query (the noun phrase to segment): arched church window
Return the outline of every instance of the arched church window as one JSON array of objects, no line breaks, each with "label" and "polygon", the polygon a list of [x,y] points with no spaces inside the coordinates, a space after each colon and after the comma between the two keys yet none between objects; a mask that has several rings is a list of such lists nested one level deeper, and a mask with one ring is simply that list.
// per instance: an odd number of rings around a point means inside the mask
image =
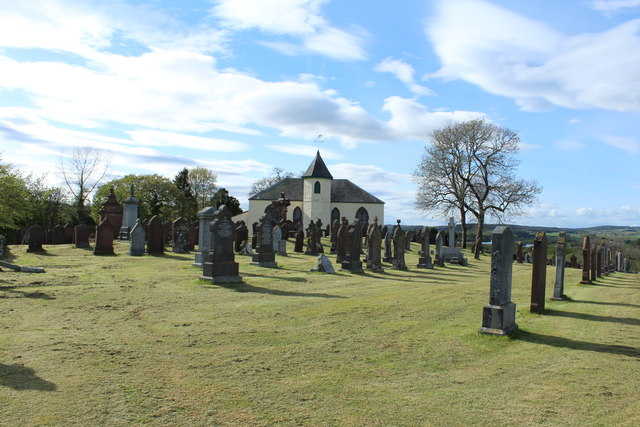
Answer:
[{"label": "arched church window", "polygon": [[359,220],[360,224],[368,224],[369,220],[369,216],[368,212],[364,207],[360,207],[357,211],[355,217]]},{"label": "arched church window", "polygon": [[320,194],[321,192],[321,185],[319,181],[316,181],[314,185],[314,194]]},{"label": "arched church window", "polygon": [[334,208],[331,213],[331,224],[333,224],[335,220],[340,220],[340,212],[338,208]]},{"label": "arched church window", "polygon": [[293,212],[293,222],[296,223],[300,223],[302,220],[302,211],[300,207],[296,207]]}]

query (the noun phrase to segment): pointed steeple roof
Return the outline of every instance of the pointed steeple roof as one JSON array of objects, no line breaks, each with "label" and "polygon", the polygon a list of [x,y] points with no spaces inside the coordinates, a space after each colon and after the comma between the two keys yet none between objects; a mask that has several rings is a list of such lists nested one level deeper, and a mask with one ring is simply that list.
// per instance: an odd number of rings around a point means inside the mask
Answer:
[{"label": "pointed steeple roof", "polygon": [[318,150],[315,158],[309,166],[302,178],[323,178],[334,179],[328,169],[320,155],[319,150]]}]

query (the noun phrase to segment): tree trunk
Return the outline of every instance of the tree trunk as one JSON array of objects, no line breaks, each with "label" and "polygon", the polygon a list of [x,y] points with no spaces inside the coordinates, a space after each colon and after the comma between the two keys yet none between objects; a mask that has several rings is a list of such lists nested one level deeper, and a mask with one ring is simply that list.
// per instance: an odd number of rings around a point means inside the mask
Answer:
[{"label": "tree trunk", "polygon": [[467,232],[466,217],[466,213],[464,209],[460,207],[460,215],[461,219],[460,219],[462,234],[462,242],[461,246],[463,250],[467,248]]},{"label": "tree trunk", "polygon": [[482,244],[482,237],[484,225],[484,215],[485,217],[484,211],[480,211],[477,220],[476,232],[475,245],[475,249],[474,258],[479,260]]}]

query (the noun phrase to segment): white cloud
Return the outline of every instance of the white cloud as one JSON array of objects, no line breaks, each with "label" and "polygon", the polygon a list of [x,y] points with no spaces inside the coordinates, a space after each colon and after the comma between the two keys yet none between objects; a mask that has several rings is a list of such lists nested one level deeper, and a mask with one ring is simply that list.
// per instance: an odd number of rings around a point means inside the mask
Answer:
[{"label": "white cloud", "polygon": [[[314,157],[319,149],[315,146],[294,144],[272,144],[267,146],[269,149],[287,154],[300,155],[308,157]],[[340,154],[327,149],[321,148],[322,157],[328,159],[341,159],[343,156]]]},{"label": "white cloud", "polygon": [[636,138],[630,137],[606,136],[601,137],[605,143],[619,149],[626,151],[631,154],[636,154],[640,152],[640,142]]},{"label": "white cloud", "polygon": [[328,0],[218,0],[211,12],[222,20],[223,25],[233,30],[244,30],[256,28],[266,33],[291,36],[300,39],[300,44],[280,41],[259,41],[264,45],[287,55],[298,55],[304,53],[314,53],[327,56],[339,60],[364,60],[367,56],[365,47],[369,34],[363,29],[359,27],[354,27],[347,31],[333,27],[320,13],[321,8]]},{"label": "white cloud", "polygon": [[432,90],[419,84],[415,83],[414,77],[415,69],[409,64],[401,60],[396,60],[388,57],[374,67],[374,71],[381,72],[386,72],[390,73],[407,86],[410,91],[417,95],[421,95],[425,96],[434,94]]},{"label": "white cloud", "polygon": [[576,124],[580,123],[582,121],[579,119],[574,117],[569,120],[569,124],[573,125]]},{"label": "white cloud", "polygon": [[593,9],[606,12],[614,12],[623,9],[635,8],[640,7],[640,0],[592,0],[590,4]]},{"label": "white cloud", "polygon": [[540,22],[522,16],[483,0],[440,0],[435,17],[424,28],[442,62],[442,69],[429,76],[447,79],[461,79],[477,85],[491,93],[513,98],[522,109],[529,111],[546,110],[553,106],[572,108],[600,108],[618,111],[640,111],[640,69],[634,65],[640,63],[640,19],[631,20],[604,32],[574,35],[565,35]]},{"label": "white cloud", "polygon": [[132,143],[145,146],[162,147],[175,147],[209,151],[226,152],[233,152],[244,151],[249,148],[246,144],[231,140],[190,135],[167,132],[143,130],[145,131],[130,131],[127,133],[131,136]]}]

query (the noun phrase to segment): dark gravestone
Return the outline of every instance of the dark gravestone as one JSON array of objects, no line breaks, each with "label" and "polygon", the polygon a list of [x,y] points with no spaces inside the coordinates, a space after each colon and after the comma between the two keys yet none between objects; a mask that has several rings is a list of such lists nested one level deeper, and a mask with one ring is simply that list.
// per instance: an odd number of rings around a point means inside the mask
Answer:
[{"label": "dark gravestone", "polygon": [[597,280],[597,249],[595,245],[591,245],[590,248],[590,265],[589,263],[590,271],[590,278],[591,282],[593,282]]},{"label": "dark gravestone", "polygon": [[382,236],[382,239],[386,239],[386,237],[388,233],[388,226],[384,225],[382,228],[381,232]]},{"label": "dark gravestone", "polygon": [[338,230],[340,226],[340,222],[337,218],[335,221],[334,219],[331,229],[330,240],[331,244],[330,251],[331,255],[336,253],[336,249]]},{"label": "dark gravestone", "polygon": [[217,209],[213,207],[205,207],[196,214],[199,220],[198,235],[198,249],[195,255],[193,266],[202,268],[211,247],[211,240],[210,224]]},{"label": "dark gravestone", "polygon": [[484,306],[481,332],[486,334],[499,335],[506,335],[519,327],[515,322],[516,305],[511,300],[513,235],[510,229],[504,226],[497,226],[492,233],[492,250],[489,305]]},{"label": "dark gravestone", "polygon": [[312,222],[310,222],[308,227],[306,231],[307,235],[307,246],[305,251],[305,255],[309,255],[318,256],[318,245],[320,236],[319,235],[320,231],[317,227],[317,225]]},{"label": "dark gravestone", "polygon": [[113,255],[114,253],[113,247],[114,235],[114,227],[111,223],[108,218],[102,221],[96,228],[96,234],[93,255]]},{"label": "dark gravestone", "polygon": [[89,247],[89,237],[93,228],[87,225],[82,224],[74,226],[74,234],[73,241],[75,242],[75,246],[79,248],[85,248]]},{"label": "dark gravestone", "polygon": [[275,255],[273,251],[273,233],[272,218],[270,213],[268,210],[260,219],[260,223],[257,228],[257,232],[258,238],[256,252],[252,256],[252,264],[258,265],[262,267],[268,267],[270,268],[278,266],[275,260]]},{"label": "dark gravestone", "polygon": [[545,232],[540,232],[535,235],[532,253],[532,274],[531,295],[530,312],[540,314],[544,313],[545,303],[546,277],[546,272],[547,240]]},{"label": "dark gravestone", "polygon": [[401,270],[408,270],[405,261],[405,234],[400,225],[400,220],[397,220],[397,226],[393,232],[393,237],[392,235],[394,253],[393,256],[393,264],[392,269]]},{"label": "dark gravestone", "polygon": [[69,244],[73,243],[74,228],[75,227],[71,224],[68,223],[63,226],[64,242],[65,244]]},{"label": "dark gravestone", "polygon": [[370,228],[367,241],[367,269],[377,272],[383,272],[381,256],[381,247],[382,243],[381,228],[378,224],[378,218],[374,216],[374,222]]},{"label": "dark gravestone", "polygon": [[239,221],[236,226],[234,241],[234,252],[241,252],[242,250],[241,246],[243,242],[248,241],[248,228],[244,221]]},{"label": "dark gravestone", "polygon": [[[384,252],[383,261],[386,262],[393,262],[392,247],[392,238],[391,233],[387,232],[388,233],[382,233],[385,234],[384,243],[385,247],[384,248]],[[383,226],[383,230],[384,232],[384,228]]]},{"label": "dark gravestone", "polygon": [[196,221],[197,222],[190,222],[189,224],[188,235],[188,245],[187,250],[189,251],[193,251],[198,243],[199,225],[200,224]]},{"label": "dark gravestone", "polygon": [[137,219],[136,222],[129,232],[128,235],[130,243],[130,247],[128,253],[131,256],[140,256],[144,255],[145,247],[146,233],[140,219]]},{"label": "dark gravestone", "polygon": [[419,261],[417,265],[417,268],[433,269],[432,261],[430,255],[429,238],[430,232],[429,227],[423,227],[420,232],[421,238],[421,249],[419,252]]},{"label": "dark gravestone", "polygon": [[345,217],[342,217],[340,226],[338,230],[336,246],[336,262],[341,263],[345,260],[348,248],[348,238],[349,226],[348,222]]},{"label": "dark gravestone", "polygon": [[554,292],[552,300],[566,300],[566,296],[564,294],[564,273],[565,265],[566,243],[566,232],[560,232],[558,238],[557,246],[556,251],[556,272],[554,286]]},{"label": "dark gravestone", "polygon": [[597,278],[601,278],[602,276],[602,249],[601,247],[596,245],[595,247],[596,257],[596,274]]},{"label": "dark gravestone", "polygon": [[161,220],[159,216],[155,215],[149,220],[147,228],[147,253],[151,255],[160,255],[164,254],[164,227]]},{"label": "dark gravestone", "polygon": [[522,241],[518,241],[516,247],[517,245],[516,254],[516,262],[521,264],[522,263],[524,262],[523,243]]},{"label": "dark gravestone", "polygon": [[122,206],[118,203],[112,186],[110,193],[106,202],[101,205],[99,212],[99,221],[100,223],[106,219],[108,219],[114,228],[114,238],[117,238],[117,234],[118,234],[122,225],[123,215],[123,211]]},{"label": "dark gravestone", "polygon": [[362,227],[358,219],[356,218],[350,227],[348,232],[349,236],[348,238],[349,246],[345,258],[341,264],[341,270],[345,270],[354,273],[363,273],[362,262],[360,256],[362,249]]},{"label": "dark gravestone", "polygon": [[173,234],[172,238],[173,244],[173,253],[185,253],[189,252],[188,234],[189,230],[189,222],[185,218],[181,217],[173,221],[172,228]]},{"label": "dark gravestone", "polygon": [[592,282],[589,278],[589,273],[591,261],[591,240],[588,236],[584,236],[584,240],[582,242],[582,279],[580,283],[587,285]]},{"label": "dark gravestone", "polygon": [[42,245],[44,241],[44,234],[39,226],[35,225],[29,227],[28,232],[28,245],[27,252],[44,252]]},{"label": "dark gravestone", "polygon": [[299,253],[303,253],[304,251],[304,231],[300,229],[296,233],[295,243],[294,248],[294,252]]},{"label": "dark gravestone", "polygon": [[576,254],[572,254],[570,258],[570,268],[578,268],[578,264],[577,257],[574,255]]},{"label": "dark gravestone", "polygon": [[406,233],[405,231],[405,250],[407,251],[411,251],[411,241],[412,243],[413,234],[411,231],[407,231]]},{"label": "dark gravestone", "polygon": [[235,225],[231,219],[231,213],[229,209],[226,205],[222,205],[216,212],[210,226],[211,238],[212,245],[203,268],[203,274],[201,279],[210,280],[214,283],[237,283],[243,281],[239,274],[239,264],[235,262],[234,243],[234,235]]},{"label": "dark gravestone", "polygon": [[163,226],[163,234],[164,242],[162,242],[166,245],[170,243],[172,238],[172,223],[169,221],[167,221],[162,224]]},{"label": "dark gravestone", "polygon": [[63,244],[64,242],[64,227],[61,225],[56,225],[51,231],[51,238],[49,242],[49,243],[54,245]]}]

